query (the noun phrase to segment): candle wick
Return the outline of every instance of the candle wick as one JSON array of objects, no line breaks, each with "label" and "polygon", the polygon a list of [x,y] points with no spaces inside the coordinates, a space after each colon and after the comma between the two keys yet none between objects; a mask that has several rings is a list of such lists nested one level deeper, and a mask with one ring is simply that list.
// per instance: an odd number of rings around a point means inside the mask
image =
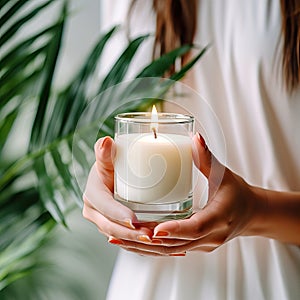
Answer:
[{"label": "candle wick", "polygon": [[154,134],[154,138],[156,139],[157,137],[157,133],[155,128],[153,126],[152,130]]}]

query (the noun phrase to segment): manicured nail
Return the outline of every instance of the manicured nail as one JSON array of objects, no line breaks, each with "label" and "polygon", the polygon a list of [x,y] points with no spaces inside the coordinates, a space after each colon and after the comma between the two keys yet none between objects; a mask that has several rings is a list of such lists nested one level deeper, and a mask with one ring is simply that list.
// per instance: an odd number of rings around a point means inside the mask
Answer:
[{"label": "manicured nail", "polygon": [[108,242],[115,245],[123,245],[124,243],[122,241],[111,236],[108,238]]},{"label": "manicured nail", "polygon": [[204,139],[200,133],[196,133],[198,134],[198,137],[200,141],[200,143],[205,150],[209,149],[208,148]]},{"label": "manicured nail", "polygon": [[186,256],[186,253],[184,252],[182,253],[172,253],[168,255],[170,256],[177,257],[181,257]]},{"label": "manicured nail", "polygon": [[123,222],[123,223],[127,228],[132,229],[136,229],[136,228],[133,224],[131,219],[125,219]]},{"label": "manicured nail", "polygon": [[104,137],[101,142],[99,146],[99,149],[102,149],[107,141],[108,141],[108,138],[106,137]]},{"label": "manicured nail", "polygon": [[169,236],[169,233],[165,231],[159,231],[153,234],[155,235],[152,236],[157,237],[157,236],[164,237]]},{"label": "manicured nail", "polygon": [[151,238],[147,235],[139,235],[137,239],[142,242],[151,243]]},{"label": "manicured nail", "polygon": [[163,243],[162,240],[158,239],[152,239],[151,242],[153,244],[161,245]]}]

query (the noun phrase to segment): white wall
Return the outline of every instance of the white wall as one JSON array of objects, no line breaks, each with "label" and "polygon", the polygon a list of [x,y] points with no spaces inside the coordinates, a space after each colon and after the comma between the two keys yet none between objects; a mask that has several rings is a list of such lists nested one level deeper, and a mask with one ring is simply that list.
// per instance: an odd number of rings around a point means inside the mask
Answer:
[{"label": "white wall", "polygon": [[70,0],[71,14],[69,22],[66,24],[65,35],[63,46],[62,56],[60,58],[58,71],[56,75],[56,84],[59,86],[65,83],[67,79],[70,79],[74,73],[86,58],[89,52],[99,36],[100,32],[102,32],[100,25],[101,24],[100,3],[101,0]]}]

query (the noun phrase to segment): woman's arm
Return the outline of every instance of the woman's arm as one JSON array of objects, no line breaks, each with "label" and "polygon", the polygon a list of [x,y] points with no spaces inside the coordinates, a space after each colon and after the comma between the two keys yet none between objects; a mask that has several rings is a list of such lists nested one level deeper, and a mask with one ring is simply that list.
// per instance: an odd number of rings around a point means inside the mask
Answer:
[{"label": "woman's arm", "polygon": [[245,233],[245,235],[259,235],[289,243],[300,245],[300,192],[280,192],[263,189],[256,187],[252,187],[252,191],[257,200],[262,203],[261,208],[254,222]]}]

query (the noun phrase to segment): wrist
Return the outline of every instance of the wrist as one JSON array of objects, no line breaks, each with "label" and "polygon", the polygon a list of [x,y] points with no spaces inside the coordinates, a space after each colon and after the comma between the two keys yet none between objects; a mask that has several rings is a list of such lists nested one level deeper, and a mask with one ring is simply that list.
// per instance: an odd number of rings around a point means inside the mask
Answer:
[{"label": "wrist", "polygon": [[258,187],[253,186],[249,186],[249,199],[253,204],[253,211],[252,216],[250,220],[249,225],[246,229],[243,235],[248,236],[264,236],[264,233],[266,230],[268,219],[267,209],[268,205],[268,199],[267,195],[266,190],[263,189]]}]

